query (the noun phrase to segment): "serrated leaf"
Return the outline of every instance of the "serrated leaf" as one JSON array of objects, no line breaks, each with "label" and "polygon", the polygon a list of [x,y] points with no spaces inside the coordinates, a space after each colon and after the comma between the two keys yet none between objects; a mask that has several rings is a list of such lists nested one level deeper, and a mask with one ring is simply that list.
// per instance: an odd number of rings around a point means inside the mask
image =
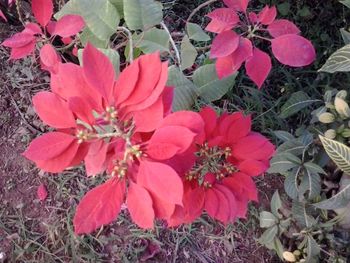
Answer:
[{"label": "serrated leaf", "polygon": [[305,145],[297,139],[292,139],[294,140],[290,140],[280,145],[277,149],[277,153],[288,153],[298,156],[296,155],[300,155],[304,152],[305,148]]},{"label": "serrated leaf", "polygon": [[278,190],[276,190],[271,199],[270,205],[271,209],[271,211],[275,217],[281,218],[281,215],[278,210],[282,208],[282,203]]},{"label": "serrated leaf", "polygon": [[320,135],[320,138],[325,150],[329,156],[337,165],[341,170],[348,174],[350,174],[350,148],[344,144],[340,143],[337,141],[329,139]]},{"label": "serrated leaf", "polygon": [[295,139],[295,137],[290,133],[285,131],[279,130],[273,132],[276,137],[284,142],[288,142],[287,141]]},{"label": "serrated leaf", "polygon": [[318,196],[319,196],[321,189],[321,179],[318,173],[313,173],[311,172],[307,169],[305,169],[305,173],[302,178],[301,183],[299,188],[299,192],[303,195],[306,191],[308,194],[308,199],[310,200]]},{"label": "serrated leaf", "polygon": [[182,40],[181,45],[181,69],[184,70],[191,67],[194,63],[197,57],[198,53],[196,49],[191,43],[187,35],[185,35]]},{"label": "serrated leaf", "polygon": [[157,2],[153,0],[124,0],[124,18],[129,29],[134,30],[140,30],[138,29],[144,30],[148,29],[158,24],[160,24],[163,19],[162,7],[161,3]]},{"label": "serrated leaf", "polygon": [[280,115],[278,115],[282,118],[286,118],[291,116],[297,113],[306,107],[314,103],[320,101],[318,100],[314,100],[309,97],[305,92],[301,91],[292,94],[289,100],[282,106]]},{"label": "serrated leaf", "polygon": [[177,111],[181,110],[190,109],[191,107],[194,103],[197,97],[196,90],[196,86],[189,80],[186,77],[176,66],[172,66],[170,67],[169,68],[169,72],[167,85],[175,87],[174,92],[173,108],[172,106],[173,111]]},{"label": "serrated leaf", "polygon": [[304,163],[304,165],[305,169],[309,170],[311,173],[326,174],[326,173],[323,169],[323,168],[316,164],[312,162],[308,162]]},{"label": "serrated leaf", "polygon": [[350,44],[347,45],[339,49],[330,56],[326,62],[319,71],[331,73],[340,72],[346,72],[350,71]]},{"label": "serrated leaf", "polygon": [[297,175],[298,177],[299,170],[297,167],[296,170],[294,168],[292,172],[288,172],[284,182],[284,188],[287,194],[290,198],[294,199],[298,198],[299,192],[298,187]]},{"label": "serrated leaf", "polygon": [[292,207],[292,211],[293,217],[297,220],[300,225],[307,228],[311,227],[316,224],[316,220],[310,215],[309,214],[306,208],[306,207],[305,203],[300,202],[296,201],[293,201]]},{"label": "serrated leaf", "polygon": [[260,214],[260,227],[263,228],[267,228],[271,227],[277,223],[278,221],[278,220],[275,215],[271,213],[266,211],[262,211]]},{"label": "serrated leaf", "polygon": [[209,102],[217,100],[223,97],[227,93],[229,89],[233,87],[237,74],[234,74],[228,77],[219,80],[214,64],[210,64],[199,67],[195,72],[193,76],[193,81],[198,88],[197,91],[200,97]]},{"label": "serrated leaf", "polygon": [[292,168],[300,166],[301,162],[300,158],[290,153],[282,153],[274,156],[270,162],[270,167],[268,171],[268,173],[281,173],[281,174],[292,169]]},{"label": "serrated leaf", "polygon": [[208,41],[210,40],[210,36],[204,32],[204,31],[198,24],[192,23],[190,23],[190,22],[186,24],[186,30],[189,37],[189,39],[191,39],[197,41]]},{"label": "serrated leaf", "polygon": [[320,253],[320,248],[319,246],[312,236],[308,235],[310,236],[307,236],[307,255],[306,262],[310,262],[310,263],[314,262],[318,262],[317,257]]},{"label": "serrated leaf", "polygon": [[76,14],[82,16],[87,26],[94,35],[98,38],[102,40],[109,40],[112,34],[114,34],[118,25],[120,21],[120,17],[118,13],[116,8],[107,0],[70,0],[57,14],[56,12],[55,18],[58,19],[67,14]]},{"label": "serrated leaf", "polygon": [[84,47],[89,42],[93,45],[98,48],[106,48],[108,45],[109,40],[104,40],[100,39],[93,33],[91,31],[88,27],[85,27],[85,28],[81,34],[80,35],[80,39]]},{"label": "serrated leaf", "polygon": [[340,31],[345,45],[346,44],[350,44],[350,32],[346,30],[343,28],[340,29]]},{"label": "serrated leaf", "polygon": [[151,28],[153,29],[148,30],[142,35],[135,37],[135,42],[138,43],[136,47],[140,49],[142,52],[147,54],[159,51],[162,52],[169,52],[169,34],[164,30],[159,29],[155,28]]}]

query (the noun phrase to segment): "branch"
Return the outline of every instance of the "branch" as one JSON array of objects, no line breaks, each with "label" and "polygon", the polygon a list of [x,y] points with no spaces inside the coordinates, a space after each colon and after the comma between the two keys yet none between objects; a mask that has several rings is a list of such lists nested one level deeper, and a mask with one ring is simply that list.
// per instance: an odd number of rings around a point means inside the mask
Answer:
[{"label": "branch", "polygon": [[171,34],[169,30],[165,24],[166,23],[162,22],[160,24],[164,30],[168,33],[170,41],[171,44],[175,52],[177,60],[179,67],[181,64],[181,60],[179,51],[176,46],[174,39],[173,39]]},{"label": "branch", "polygon": [[209,0],[203,3],[193,10],[189,17],[188,18],[186,22],[186,23],[190,22],[190,21],[197,12],[202,8],[208,5],[217,1],[218,0]]},{"label": "branch", "polygon": [[121,27],[117,27],[117,30],[121,31],[125,31],[123,32],[127,33],[129,41],[129,56],[130,62],[133,62],[133,41],[131,32],[125,27],[119,26]]}]

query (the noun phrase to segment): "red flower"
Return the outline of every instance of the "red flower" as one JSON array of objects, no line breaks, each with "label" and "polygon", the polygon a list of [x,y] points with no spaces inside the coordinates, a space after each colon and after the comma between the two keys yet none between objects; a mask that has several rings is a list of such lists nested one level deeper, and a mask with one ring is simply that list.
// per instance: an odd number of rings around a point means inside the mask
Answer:
[{"label": "red flower", "polygon": [[[207,15],[212,20],[205,29],[211,32],[218,34],[213,41],[210,56],[212,58],[216,58],[216,66],[219,77],[222,78],[230,75],[237,71],[245,61],[246,73],[260,89],[267,77],[271,69],[271,60],[269,55],[256,47],[251,43],[254,39],[267,41],[271,42],[272,48],[272,52],[278,61],[283,64],[295,67],[305,66],[311,64],[315,59],[315,50],[312,43],[299,35],[300,31],[294,23],[284,19],[276,19],[277,11],[275,6],[271,7],[267,6],[257,14],[253,12],[247,13],[248,0],[223,0],[229,8],[220,8],[215,10]],[[232,31],[231,28],[238,29],[243,33],[239,35]],[[264,34],[268,32],[272,39]]]},{"label": "red flower", "polygon": [[[84,27],[85,23],[81,16],[75,15],[66,15],[64,16],[56,22],[50,20],[53,14],[53,5],[52,0],[32,0],[32,10],[35,18],[41,26],[35,23],[29,23],[25,25],[25,29],[21,32],[14,35],[3,42],[2,45],[11,48],[11,52],[10,59],[19,59],[27,56],[34,52],[37,42],[44,41],[45,36],[43,32],[42,28],[49,32],[51,36],[59,36],[63,38],[73,36],[80,32]],[[0,12],[0,16],[6,20],[5,16],[1,16],[1,10]],[[12,0],[8,2],[11,4]]]},{"label": "red flower", "polygon": [[173,168],[162,162],[187,151],[197,134],[202,131],[204,125],[199,113],[183,112],[169,114],[173,89],[165,86],[167,79],[167,64],[160,61],[158,53],[142,56],[125,69],[116,81],[113,65],[104,54],[89,44],[83,51],[83,67],[69,63],[61,64],[50,46],[42,48],[42,62],[51,72],[51,92],[40,92],[33,97],[34,107],[40,118],[47,124],[58,130],[46,134],[34,140],[30,145],[24,155],[42,169],[49,172],[61,172],[67,167],[76,165],[84,161],[88,175],[96,175],[107,171],[109,179],[103,184],[93,189],[81,200],[74,218],[75,232],[79,234],[91,232],[102,225],[112,222],[120,211],[121,204],[126,200],[133,222],[144,228],[151,228],[155,218],[169,219],[178,204],[182,207],[183,187],[182,180]]},{"label": "red flower", "polygon": [[269,166],[269,161],[273,154],[275,148],[266,138],[259,134],[251,131],[251,120],[250,116],[245,116],[240,112],[232,114],[225,113],[218,118],[213,108],[206,107],[200,113],[205,123],[204,132],[196,138],[195,144],[196,148],[195,159],[191,158],[193,151],[189,151],[182,157],[175,157],[169,164],[176,165],[178,160],[175,158],[180,158],[182,162],[188,161],[184,166],[191,167],[183,174],[184,182],[184,190],[183,207],[178,206],[172,217],[169,221],[169,225],[174,225],[191,222],[195,219],[200,216],[204,209],[210,216],[224,222],[222,223],[232,222],[238,217],[245,217],[248,201],[251,200],[257,201],[257,193],[255,185],[251,177],[259,175],[265,172]]}]

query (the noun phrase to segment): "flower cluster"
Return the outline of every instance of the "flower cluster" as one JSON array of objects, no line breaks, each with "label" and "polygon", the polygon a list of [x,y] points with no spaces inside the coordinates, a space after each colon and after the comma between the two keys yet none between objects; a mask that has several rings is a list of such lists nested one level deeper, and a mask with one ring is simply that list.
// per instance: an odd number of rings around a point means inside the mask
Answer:
[{"label": "flower cluster", "polygon": [[[10,59],[19,59],[27,56],[34,52],[37,43],[42,42],[52,42],[56,36],[61,37],[61,41],[65,44],[69,44],[73,41],[72,37],[81,31],[84,27],[85,23],[81,16],[75,15],[66,15],[57,21],[53,21],[51,20],[53,13],[53,5],[52,0],[32,0],[32,10],[35,18],[39,24],[35,23],[27,23],[23,31],[15,34],[11,37],[5,40],[2,44],[3,46],[11,48],[11,52]],[[50,37],[46,37],[46,33],[49,33]],[[6,17],[2,17],[6,20]]]},{"label": "flower cluster", "polygon": [[267,41],[271,43],[272,52],[277,60],[283,64],[294,67],[301,67],[311,64],[315,59],[315,50],[310,41],[300,36],[300,29],[293,23],[285,19],[276,19],[277,13],[276,7],[265,6],[258,14],[247,11],[249,0],[223,0],[229,8],[220,8],[215,10],[207,15],[212,20],[205,29],[211,32],[218,34],[213,41],[210,56],[217,59],[216,64],[217,72],[220,78],[225,77],[234,73],[245,63],[246,73],[260,89],[266,79],[271,69],[271,59],[269,55],[255,46],[260,41]]},{"label": "flower cluster", "polygon": [[120,211],[121,205],[125,202],[134,222],[142,228],[152,228],[155,219],[164,219],[170,226],[190,221],[198,217],[204,209],[212,216],[224,222],[232,221],[237,217],[244,217],[248,200],[257,200],[255,187],[251,177],[261,174],[268,168],[270,158],[274,151],[273,145],[261,135],[250,131],[251,121],[241,113],[230,114],[226,113],[218,117],[212,108],[205,108],[199,113],[188,111],[171,112],[173,88],[166,86],[168,65],[161,61],[158,53],[141,56],[125,69],[117,78],[112,64],[107,57],[89,43],[82,54],[83,67],[70,63],[61,63],[52,47],[48,44],[41,53],[41,60],[51,75],[51,91],[41,91],[33,97],[34,108],[42,121],[57,130],[45,134],[31,142],[24,155],[44,171],[55,173],[84,162],[88,177],[106,173],[106,182],[90,191],[85,195],[78,206],[73,222],[77,234],[89,233],[100,227],[113,221]]}]

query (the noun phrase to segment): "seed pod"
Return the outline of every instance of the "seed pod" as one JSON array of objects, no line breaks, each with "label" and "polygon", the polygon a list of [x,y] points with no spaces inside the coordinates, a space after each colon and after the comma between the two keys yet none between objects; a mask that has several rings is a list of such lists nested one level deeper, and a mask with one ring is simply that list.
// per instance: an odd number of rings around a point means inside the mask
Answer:
[{"label": "seed pod", "polygon": [[334,129],[330,129],[326,131],[324,135],[325,135],[325,137],[329,139],[333,139],[336,138],[337,133],[336,132]]},{"label": "seed pod", "polygon": [[350,109],[348,104],[344,99],[337,97],[335,99],[335,108],[338,113],[343,117],[349,118],[350,116]]},{"label": "seed pod", "polygon": [[343,90],[339,91],[336,95],[336,98],[340,98],[344,100],[346,99],[347,95],[347,91]]},{"label": "seed pod", "polygon": [[296,258],[294,254],[288,251],[284,251],[283,254],[283,258],[288,262],[296,262]]},{"label": "seed pod", "polygon": [[320,122],[327,124],[331,123],[335,121],[335,117],[332,113],[326,112],[321,114],[320,113],[319,118],[318,116]]},{"label": "seed pod", "polygon": [[296,250],[292,253],[296,256],[299,257],[301,254],[302,253],[298,250]]}]

